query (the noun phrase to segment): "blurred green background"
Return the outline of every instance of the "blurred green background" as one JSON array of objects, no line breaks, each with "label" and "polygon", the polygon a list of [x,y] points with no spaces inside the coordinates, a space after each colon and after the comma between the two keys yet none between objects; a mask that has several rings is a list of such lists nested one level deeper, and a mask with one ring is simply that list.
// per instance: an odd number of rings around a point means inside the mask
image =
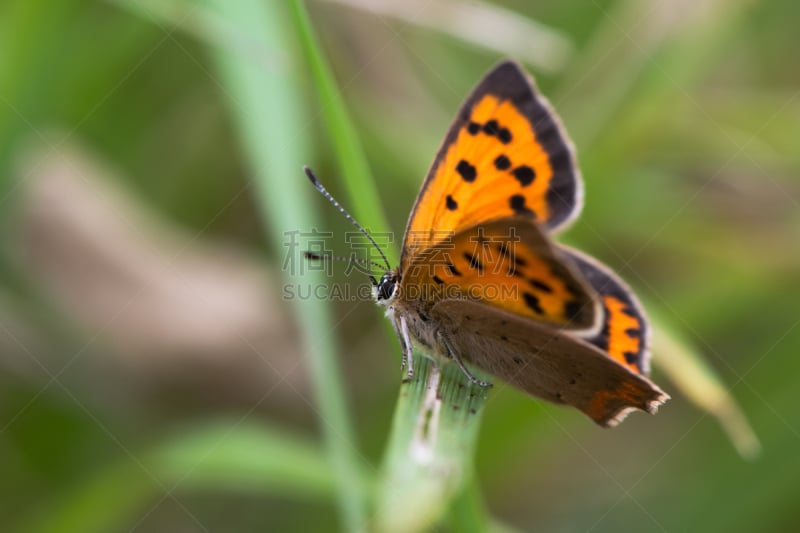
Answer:
[{"label": "blurred green background", "polygon": [[[756,460],[742,459],[714,418],[692,405],[655,363],[654,380],[674,396],[655,418],[637,413],[615,430],[600,430],[575,411],[545,404],[497,386],[487,402],[477,449],[476,489],[496,523],[525,531],[792,531],[800,527],[800,416],[797,409],[800,362],[800,70],[798,64],[800,5],[790,0],[488,2],[357,0],[307,1],[313,34],[306,33],[296,1],[10,1],[0,4],[0,205],[4,230],[0,258],[0,526],[3,531],[333,531],[362,526],[387,438],[400,380],[397,345],[371,301],[286,301],[285,285],[324,279],[294,258],[286,231],[349,231],[345,221],[306,184],[300,165],[311,164],[330,188],[371,230],[400,232],[429,163],[462,99],[488,68],[507,55],[522,61],[557,110],[576,146],[587,189],[584,214],[562,238],[616,268],[664,325],[700,353],[739,403],[764,447]],[[316,59],[307,37],[316,38],[333,71],[334,86]],[[346,279],[339,266],[335,282],[363,284],[362,276]],[[445,520],[440,530],[461,529]]]}]

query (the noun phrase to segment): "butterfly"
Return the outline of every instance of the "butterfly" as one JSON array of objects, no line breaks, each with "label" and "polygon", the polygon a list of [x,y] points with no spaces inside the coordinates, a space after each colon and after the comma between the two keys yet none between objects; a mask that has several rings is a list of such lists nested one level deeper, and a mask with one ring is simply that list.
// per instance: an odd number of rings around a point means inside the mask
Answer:
[{"label": "butterfly", "polygon": [[[643,309],[625,282],[593,258],[555,242],[552,236],[573,221],[582,207],[583,187],[573,148],[553,110],[518,64],[507,59],[493,68],[473,90],[453,121],[426,177],[408,219],[399,267],[392,269],[382,252],[386,272],[378,279],[372,277],[374,299],[384,309],[398,337],[409,380],[413,375],[412,351],[415,347],[439,363],[455,361],[472,384],[485,387],[491,384],[473,377],[469,364],[536,397],[577,408],[601,426],[616,426],[633,409],[652,413],[670,397],[649,379],[649,328]],[[305,170],[312,183],[381,250],[376,243],[328,193],[309,169]]]}]

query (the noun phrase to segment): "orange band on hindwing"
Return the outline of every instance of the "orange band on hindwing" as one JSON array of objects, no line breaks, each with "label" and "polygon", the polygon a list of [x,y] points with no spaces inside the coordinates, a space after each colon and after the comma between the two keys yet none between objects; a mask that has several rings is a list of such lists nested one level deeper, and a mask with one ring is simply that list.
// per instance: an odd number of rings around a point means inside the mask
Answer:
[{"label": "orange band on hindwing", "polygon": [[603,301],[606,314],[605,330],[607,335],[606,351],[612,358],[636,372],[641,372],[638,366],[643,347],[642,337],[644,333],[644,329],[641,320],[634,310],[625,302],[612,296],[604,296]]},{"label": "orange band on hindwing", "polygon": [[601,296],[603,307],[603,327],[598,335],[585,339],[605,352],[618,363],[637,373],[647,374],[649,370],[648,365],[649,354],[647,321],[643,309],[630,290],[617,275],[596,260],[571,249],[565,249],[595,291]]}]

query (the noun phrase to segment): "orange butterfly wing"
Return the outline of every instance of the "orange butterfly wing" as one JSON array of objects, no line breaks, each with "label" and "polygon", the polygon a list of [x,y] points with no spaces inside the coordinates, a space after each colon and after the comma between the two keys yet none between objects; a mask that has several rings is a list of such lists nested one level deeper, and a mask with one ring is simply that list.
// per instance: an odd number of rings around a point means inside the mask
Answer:
[{"label": "orange butterfly wing", "polygon": [[560,247],[566,253],[581,272],[583,276],[600,296],[602,303],[602,329],[595,335],[585,339],[605,352],[618,363],[634,372],[645,375],[649,374],[649,326],[642,307],[626,284],[608,268],[592,258],[574,250]]},{"label": "orange butterfly wing", "polygon": [[453,299],[481,301],[520,316],[568,329],[598,331],[602,314],[598,296],[571,262],[567,254],[554,245],[535,222],[525,217],[510,217],[480,224],[460,231],[451,236],[442,236],[438,243],[417,254],[414,260],[401,274],[399,297],[405,302],[414,304],[421,309],[429,308],[438,301]]},{"label": "orange butterfly wing", "polygon": [[442,235],[492,219],[513,216],[527,217],[538,222],[547,230],[554,231],[576,216],[580,207],[582,187],[571,145],[547,102],[535,92],[534,85],[515,62],[505,61],[497,66],[479,83],[460,110],[447,135],[423,184],[408,221],[401,260],[402,271],[416,254],[436,244]]}]

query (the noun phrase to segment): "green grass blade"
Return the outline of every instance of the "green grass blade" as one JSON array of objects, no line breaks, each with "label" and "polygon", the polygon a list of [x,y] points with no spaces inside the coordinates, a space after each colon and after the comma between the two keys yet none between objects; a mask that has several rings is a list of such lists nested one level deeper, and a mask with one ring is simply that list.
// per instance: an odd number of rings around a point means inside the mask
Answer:
[{"label": "green grass blade", "polygon": [[452,530],[464,533],[480,533],[494,530],[489,522],[479,490],[474,479],[468,479],[463,488],[456,496],[453,500],[448,515],[448,522]]},{"label": "green grass blade", "polygon": [[173,483],[178,482],[183,490],[211,489],[216,490],[221,486],[295,496],[301,498],[317,497],[332,498],[336,494],[337,484],[334,473],[319,445],[306,439],[260,422],[241,423],[230,420],[191,430],[189,434],[168,440],[152,454],[152,461],[159,476]]},{"label": "green grass blade", "polygon": [[[310,21],[302,0],[292,0],[290,3],[295,27],[300,37],[303,49],[311,68],[311,73],[320,103],[320,109],[331,140],[341,176],[348,195],[348,203],[356,219],[367,229],[373,231],[386,231],[390,227],[384,215],[379,195],[371,174],[366,156],[342,97],[342,92],[337,86],[335,79],[315,37]],[[396,264],[392,250],[384,250],[392,264]]]},{"label": "green grass blade", "polygon": [[[319,226],[311,208],[313,190],[301,172],[301,165],[309,160],[309,148],[302,142],[309,137],[305,102],[300,100],[304,88],[288,52],[294,50],[296,43],[288,30],[290,25],[284,2],[273,1],[264,3],[254,0],[231,2],[213,0],[212,4],[219,13],[254,42],[274,53],[262,63],[219,49],[214,50],[218,73],[231,101],[231,107],[256,184],[263,215],[277,255],[284,256],[285,231],[308,230]],[[296,318],[302,327],[321,428],[325,439],[326,449],[338,482],[337,494],[346,530],[354,530],[364,523],[364,495],[357,473],[359,457],[351,421],[348,413],[334,345],[333,325],[329,308],[316,301],[303,301],[296,298],[291,301]],[[295,253],[295,269],[285,274],[296,283],[323,284],[327,282],[322,272],[302,272],[302,257]]]},{"label": "green grass blade", "polygon": [[[414,362],[417,376],[413,381],[402,386],[394,417],[390,439],[386,452],[383,477],[377,494],[376,529],[380,531],[397,532],[429,531],[447,512],[454,499],[465,489],[473,474],[473,456],[482,413],[488,394],[488,390],[469,385],[460,369],[454,364],[445,365],[440,371],[427,357],[417,357]],[[481,516],[483,507],[473,506],[470,510],[476,530],[481,531],[487,520]]]}]

